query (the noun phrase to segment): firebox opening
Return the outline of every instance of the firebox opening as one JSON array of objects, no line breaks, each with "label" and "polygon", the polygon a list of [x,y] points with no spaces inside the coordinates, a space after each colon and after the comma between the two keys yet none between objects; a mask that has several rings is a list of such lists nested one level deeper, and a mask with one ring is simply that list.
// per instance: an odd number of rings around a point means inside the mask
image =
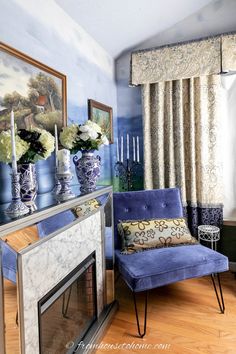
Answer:
[{"label": "firebox opening", "polygon": [[59,354],[72,353],[78,343],[83,339],[90,328],[97,318],[96,274],[95,251],[81,263],[68,275],[38,302],[38,306],[40,343],[40,354]]}]

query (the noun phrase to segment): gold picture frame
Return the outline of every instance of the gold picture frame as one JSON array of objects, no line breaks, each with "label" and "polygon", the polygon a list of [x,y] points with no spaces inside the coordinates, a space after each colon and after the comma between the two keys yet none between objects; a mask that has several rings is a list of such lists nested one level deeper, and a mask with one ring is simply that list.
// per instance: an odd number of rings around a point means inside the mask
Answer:
[{"label": "gold picture frame", "polygon": [[92,99],[88,99],[88,115],[89,119],[93,121],[99,125],[102,129],[108,139],[110,144],[114,143],[113,142],[113,112],[112,107],[106,105],[102,103],[96,101]]},{"label": "gold picture frame", "polygon": [[21,52],[1,42],[0,43],[0,131],[9,129],[10,125],[10,113],[12,108],[14,111],[15,119],[18,129],[28,129],[36,127],[45,129],[53,133],[55,124],[57,124],[59,130],[67,124],[67,108],[66,85],[66,76],[63,74]]}]

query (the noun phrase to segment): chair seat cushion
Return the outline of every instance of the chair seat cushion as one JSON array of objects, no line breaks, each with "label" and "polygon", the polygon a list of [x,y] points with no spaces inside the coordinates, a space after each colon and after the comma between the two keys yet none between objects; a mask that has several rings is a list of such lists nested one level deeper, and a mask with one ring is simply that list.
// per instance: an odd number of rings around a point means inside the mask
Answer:
[{"label": "chair seat cushion", "polygon": [[153,249],[142,252],[129,255],[121,254],[120,250],[116,250],[115,255],[115,260],[121,274],[129,287],[136,292],[147,290],[190,278],[199,277],[213,273],[223,272],[228,270],[228,258],[225,256],[202,245],[187,245],[185,246],[181,246],[157,249]]}]

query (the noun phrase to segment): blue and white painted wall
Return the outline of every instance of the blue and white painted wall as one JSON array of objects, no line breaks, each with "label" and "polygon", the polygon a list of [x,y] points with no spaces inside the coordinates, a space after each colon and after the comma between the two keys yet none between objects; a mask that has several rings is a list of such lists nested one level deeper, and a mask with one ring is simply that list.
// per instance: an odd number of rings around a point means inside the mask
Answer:
[{"label": "blue and white painted wall", "polygon": [[[141,161],[142,159],[142,116],[140,88],[128,88],[130,52],[134,50],[154,47],[171,43],[194,39],[220,33],[236,30],[235,22],[236,0],[215,0],[201,10],[178,23],[167,30],[141,43],[137,46],[128,50],[118,57],[114,64],[114,59],[64,10],[56,0],[39,1],[33,0],[1,0],[0,40],[53,68],[65,74],[67,79],[68,124],[82,122],[87,119],[87,99],[92,98],[113,107],[114,119],[113,118],[114,137],[128,133],[132,136],[140,135]],[[113,169],[115,159],[115,145],[99,150],[103,163],[101,178],[101,183],[112,183]],[[43,193],[51,189],[54,181],[46,176],[51,176],[53,168],[53,157],[45,164],[39,161],[38,166],[45,178],[39,178],[39,192]],[[10,182],[9,178],[4,179],[4,183],[0,183],[0,193],[5,201],[9,198]],[[9,169],[1,165],[0,176],[9,176]]]},{"label": "blue and white painted wall", "polygon": [[[61,72],[67,76],[67,96],[68,124],[73,123],[81,123],[88,118],[87,111],[87,99],[91,98],[110,106],[113,107],[114,123],[114,132],[116,136],[116,123],[117,109],[116,86],[114,74],[114,60],[108,53],[53,0],[42,1],[20,0],[14,0],[8,1],[2,0],[1,4],[0,41],[4,42],[39,61]],[[113,155],[114,145],[109,145],[111,146],[102,148],[99,152],[102,158],[101,183],[111,184],[112,180],[112,175]],[[45,177],[39,179],[39,192],[43,193],[51,189],[53,182],[52,178],[45,178],[51,175],[53,168],[53,157],[50,157],[46,164],[41,161],[37,163],[39,171]],[[1,164],[1,175],[9,175],[9,169]],[[5,180],[4,184],[4,191],[10,190],[9,180]],[[4,194],[0,193],[6,201],[9,197],[9,193]]]}]

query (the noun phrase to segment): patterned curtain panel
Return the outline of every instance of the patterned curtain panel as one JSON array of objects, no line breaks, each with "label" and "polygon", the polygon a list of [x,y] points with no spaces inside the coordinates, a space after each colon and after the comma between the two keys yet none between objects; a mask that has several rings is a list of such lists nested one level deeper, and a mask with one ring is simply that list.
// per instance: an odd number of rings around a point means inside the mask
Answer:
[{"label": "patterned curtain panel", "polygon": [[198,224],[204,224],[221,225],[223,220],[222,210],[223,190],[223,176],[222,165],[221,126],[220,103],[221,88],[219,75],[210,75],[193,78],[142,85],[144,141],[144,177],[145,189],[173,187],[178,186],[181,190],[183,203],[189,218],[189,225],[192,233],[196,236]]}]

